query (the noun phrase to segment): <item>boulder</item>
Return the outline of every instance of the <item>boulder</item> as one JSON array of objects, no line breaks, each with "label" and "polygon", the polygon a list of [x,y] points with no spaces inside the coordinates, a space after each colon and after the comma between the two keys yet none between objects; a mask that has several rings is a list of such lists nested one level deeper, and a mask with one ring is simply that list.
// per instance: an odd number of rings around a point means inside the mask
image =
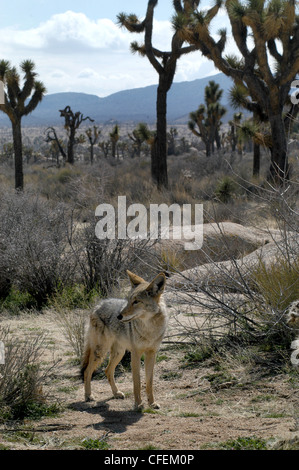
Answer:
[{"label": "boulder", "polygon": [[[288,243],[286,248],[281,235],[275,232],[272,241],[265,239],[264,244],[250,253],[245,254],[237,259],[233,257],[229,259],[220,261],[213,261],[192,267],[172,276],[168,281],[168,285],[181,288],[194,284],[199,287],[210,286],[231,288],[232,289],[236,288],[238,283],[243,280],[249,280],[252,272],[261,262],[267,267],[283,256],[298,258],[299,246],[299,238],[298,234],[293,234],[288,237]],[[262,238],[257,238],[256,242],[261,242]]]},{"label": "boulder", "polygon": [[[279,240],[281,236],[279,230],[263,230],[248,226],[248,227],[236,223],[228,222],[222,222],[220,223],[213,223],[203,224],[203,243],[201,249],[195,250],[185,250],[185,243],[189,241],[185,238],[178,239],[173,239],[173,235],[176,233],[177,227],[170,228],[170,235],[169,239],[160,241],[157,248],[163,255],[163,259],[168,256],[171,270],[171,262],[175,257],[176,267],[181,270],[184,269],[196,268],[207,263],[216,262],[222,262],[230,260],[236,260],[248,254],[269,243]],[[196,226],[191,226],[193,232]]]}]

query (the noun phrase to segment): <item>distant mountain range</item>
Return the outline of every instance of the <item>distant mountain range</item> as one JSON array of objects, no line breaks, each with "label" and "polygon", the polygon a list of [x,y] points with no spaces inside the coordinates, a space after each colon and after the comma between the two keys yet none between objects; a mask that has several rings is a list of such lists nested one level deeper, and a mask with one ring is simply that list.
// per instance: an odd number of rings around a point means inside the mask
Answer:
[{"label": "distant mountain range", "polygon": [[[90,116],[97,124],[113,121],[121,123],[126,122],[141,122],[154,123],[156,119],[156,102],[157,84],[146,87],[121,91],[102,98],[95,95],[71,92],[48,94],[38,106],[30,115],[23,118],[22,125],[28,127],[52,126],[62,125],[64,120],[60,116],[59,110],[69,105],[74,112],[80,111],[86,116]],[[173,84],[168,94],[168,107],[167,118],[169,123],[187,123],[190,112],[196,110],[200,104],[204,102],[204,89],[210,80],[214,80],[224,91],[222,99],[222,103],[228,111],[222,121],[227,122],[232,116],[233,112],[228,103],[228,92],[232,85],[231,79],[224,74],[220,73],[215,75],[191,81],[187,81]],[[0,125],[10,125],[8,118],[4,113],[0,113]]]}]

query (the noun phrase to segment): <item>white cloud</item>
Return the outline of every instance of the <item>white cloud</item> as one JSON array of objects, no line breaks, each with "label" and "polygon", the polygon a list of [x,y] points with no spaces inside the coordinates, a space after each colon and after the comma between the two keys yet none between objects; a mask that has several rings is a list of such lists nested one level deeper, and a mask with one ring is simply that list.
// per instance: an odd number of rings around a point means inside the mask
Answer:
[{"label": "white cloud", "polygon": [[82,48],[100,50],[110,48],[123,49],[128,44],[128,36],[118,26],[108,19],[100,19],[96,21],[89,19],[85,14],[68,11],[64,13],[53,15],[49,20],[41,24],[36,28],[23,31],[19,30],[6,28],[0,32],[0,40],[2,45],[10,47],[19,47],[22,49],[34,50],[41,49],[45,52],[57,53],[61,52],[60,46],[64,52],[75,53],[74,44]]},{"label": "white cloud", "polygon": [[[7,28],[0,30],[1,57],[10,60],[13,65],[17,65],[23,60],[29,58],[35,62],[40,78],[45,84],[49,93],[68,91],[75,91],[95,94],[103,96],[125,89],[151,85],[157,83],[158,79],[157,74],[149,63],[147,59],[130,53],[130,43],[134,40],[143,42],[143,35],[132,34],[125,30],[120,28],[109,19],[102,19],[92,20],[82,13],[76,13],[71,10],[64,13],[56,14],[34,28],[23,30],[16,28]],[[199,52],[180,59],[175,81],[192,80],[211,73],[214,64],[204,59]],[[170,49],[173,31],[169,21],[160,21],[154,20],[154,27],[153,40],[155,47],[165,51]]]}]

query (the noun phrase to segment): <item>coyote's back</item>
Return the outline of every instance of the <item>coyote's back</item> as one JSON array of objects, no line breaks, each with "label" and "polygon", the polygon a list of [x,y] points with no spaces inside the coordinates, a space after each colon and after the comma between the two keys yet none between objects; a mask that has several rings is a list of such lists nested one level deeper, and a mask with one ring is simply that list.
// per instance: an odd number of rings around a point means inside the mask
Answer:
[{"label": "coyote's back", "polygon": [[153,407],[159,407],[153,396],[153,372],[156,353],[160,345],[166,330],[168,318],[165,305],[162,296],[166,280],[164,274],[160,274],[149,283],[140,277],[128,271],[129,276],[132,286],[132,290],[127,299],[111,299],[103,300],[92,312],[85,342],[85,347],[82,364],[82,370],[85,386],[85,398],[88,402],[91,398],[91,378],[94,371],[100,364],[109,351],[109,363],[105,371],[113,393],[116,398],[124,398],[123,393],[119,391],[115,383],[114,376],[115,368],[127,350],[131,351],[131,356],[135,403],[136,408],[141,406],[140,383],[140,356],[145,353],[146,390],[149,404]]}]

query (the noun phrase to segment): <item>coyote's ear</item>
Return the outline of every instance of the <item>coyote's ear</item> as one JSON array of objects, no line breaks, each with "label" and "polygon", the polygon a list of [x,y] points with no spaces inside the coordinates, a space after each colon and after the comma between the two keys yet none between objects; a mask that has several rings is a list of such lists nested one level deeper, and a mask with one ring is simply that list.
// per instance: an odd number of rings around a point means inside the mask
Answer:
[{"label": "coyote's ear", "polygon": [[146,281],[144,279],[133,273],[128,270],[127,269],[127,273],[131,282],[132,287],[135,287],[142,283],[145,283]]},{"label": "coyote's ear", "polygon": [[166,281],[166,277],[165,277],[164,273],[161,273],[155,277],[153,281],[152,280],[146,290],[154,297],[161,295],[163,293]]}]

